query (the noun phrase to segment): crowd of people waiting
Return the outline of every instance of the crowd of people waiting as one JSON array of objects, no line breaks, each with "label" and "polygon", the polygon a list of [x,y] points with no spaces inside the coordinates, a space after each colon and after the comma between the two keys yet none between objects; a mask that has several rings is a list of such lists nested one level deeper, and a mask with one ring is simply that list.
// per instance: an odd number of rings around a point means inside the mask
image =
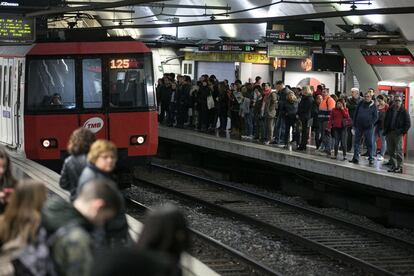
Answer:
[{"label": "crowd of people waiting", "polygon": [[373,88],[363,93],[357,88],[351,88],[350,95],[332,94],[324,84],[316,86],[290,87],[278,80],[273,89],[271,83],[262,83],[260,76],[244,84],[238,80],[231,84],[226,80],[220,81],[213,75],[202,75],[197,82],[193,82],[190,77],[166,73],[158,82],[156,90],[159,109],[159,122],[171,127],[184,128],[193,128],[205,132],[218,130],[222,134],[227,131],[235,138],[255,141],[260,143],[275,145],[285,148],[294,143],[297,151],[305,151],[313,136],[316,150],[334,159],[338,159],[338,151],[342,149],[342,160],[347,160],[347,152],[353,151],[352,163],[358,164],[361,153],[361,147],[365,144],[366,151],[363,155],[368,157],[369,165],[373,165],[375,159],[382,162],[387,151],[390,158],[385,164],[389,166],[388,172],[403,173],[403,135],[407,133],[411,123],[409,115],[402,102],[402,95],[392,91],[387,94],[376,95]]},{"label": "crowd of people waiting", "polygon": [[73,276],[154,275],[161,276],[172,275],[177,276],[182,274],[179,263],[181,253],[189,247],[189,237],[185,219],[181,212],[174,206],[165,205],[151,212],[144,222],[144,227],[137,242],[130,237],[125,211],[125,202],[123,194],[118,188],[113,173],[117,159],[117,151],[114,144],[106,140],[95,140],[94,134],[87,129],[81,128],[73,132],[69,140],[68,147],[69,156],[64,162],[59,185],[70,193],[70,200],[66,201],[55,195],[50,197],[44,184],[35,180],[25,179],[18,181],[13,177],[10,158],[4,147],[0,146],[0,276]]}]

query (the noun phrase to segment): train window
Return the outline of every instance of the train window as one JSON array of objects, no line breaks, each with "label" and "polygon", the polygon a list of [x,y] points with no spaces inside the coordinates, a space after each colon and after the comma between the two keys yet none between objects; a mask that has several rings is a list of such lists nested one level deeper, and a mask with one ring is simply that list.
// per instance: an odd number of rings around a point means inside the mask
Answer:
[{"label": "train window", "polygon": [[27,109],[33,111],[38,111],[62,109],[73,109],[76,107],[75,94],[75,61],[72,59],[62,59],[41,59],[31,60],[29,63],[27,101]]},{"label": "train window", "polygon": [[102,108],[102,68],[100,59],[82,59],[83,93],[83,108]]},{"label": "train window", "polygon": [[110,88],[110,106],[113,108],[128,108],[147,107],[147,96],[144,84],[146,80],[145,70],[143,61],[133,58],[127,59],[113,59],[109,61],[109,66],[110,70],[109,74]]}]

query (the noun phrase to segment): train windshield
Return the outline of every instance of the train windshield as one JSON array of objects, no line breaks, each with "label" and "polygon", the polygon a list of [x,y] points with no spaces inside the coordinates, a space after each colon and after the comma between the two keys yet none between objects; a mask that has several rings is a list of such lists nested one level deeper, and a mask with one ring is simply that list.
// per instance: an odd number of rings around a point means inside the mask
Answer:
[{"label": "train windshield", "polygon": [[155,105],[154,94],[152,86],[152,76],[151,61],[147,56],[142,58],[131,58],[109,59],[109,95],[110,107],[115,109],[128,108],[141,108],[150,106],[151,107]]},{"label": "train windshield", "polygon": [[72,109],[76,108],[75,63],[74,59],[59,59],[47,59],[31,60],[28,69],[28,83],[27,104],[27,110],[37,111],[61,109]]}]

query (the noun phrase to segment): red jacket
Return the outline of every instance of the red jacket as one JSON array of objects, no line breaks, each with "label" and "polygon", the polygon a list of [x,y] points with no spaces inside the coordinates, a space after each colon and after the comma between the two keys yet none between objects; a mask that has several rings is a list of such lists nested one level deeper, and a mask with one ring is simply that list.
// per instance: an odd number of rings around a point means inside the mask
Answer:
[{"label": "red jacket", "polygon": [[335,128],[343,128],[343,119],[348,119],[350,118],[349,113],[347,108],[339,109],[335,107],[331,112],[329,119],[328,125],[328,129]]}]

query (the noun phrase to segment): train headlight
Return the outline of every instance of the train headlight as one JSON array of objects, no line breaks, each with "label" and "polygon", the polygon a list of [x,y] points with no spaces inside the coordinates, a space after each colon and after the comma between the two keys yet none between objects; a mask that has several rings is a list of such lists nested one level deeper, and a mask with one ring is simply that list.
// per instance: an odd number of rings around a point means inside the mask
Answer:
[{"label": "train headlight", "polygon": [[57,148],[57,146],[58,144],[56,139],[52,138],[48,138],[44,139],[41,139],[41,144],[43,147],[44,148]]},{"label": "train headlight", "polygon": [[141,145],[145,143],[146,137],[145,135],[134,135],[136,136],[131,136],[130,139],[130,144],[133,145]]}]

